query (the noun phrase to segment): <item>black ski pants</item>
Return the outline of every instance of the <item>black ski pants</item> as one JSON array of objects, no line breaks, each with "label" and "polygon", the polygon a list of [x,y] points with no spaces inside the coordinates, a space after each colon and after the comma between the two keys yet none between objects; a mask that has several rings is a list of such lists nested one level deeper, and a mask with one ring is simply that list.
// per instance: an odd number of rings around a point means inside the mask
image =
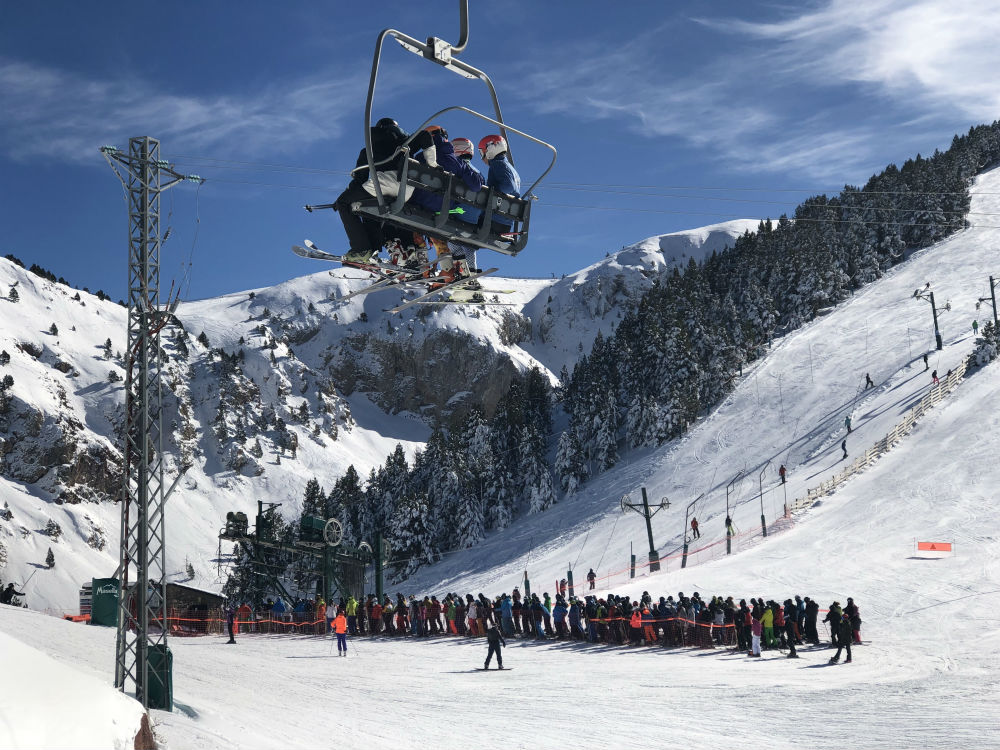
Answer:
[{"label": "black ski pants", "polygon": [[496,655],[498,668],[502,668],[502,662],[501,647],[499,642],[490,642],[488,653],[485,663],[483,667],[488,669],[494,653]]},{"label": "black ski pants", "polygon": [[847,661],[852,659],[850,639],[843,639],[839,644],[836,652],[832,660],[834,661],[838,661],[840,657],[842,651],[846,646],[846,651]]},{"label": "black ski pants", "polygon": [[342,194],[336,200],[335,205],[340,216],[347,236],[351,252],[376,252],[383,246],[383,237],[380,222],[367,218],[363,219],[351,211],[351,206],[353,202],[369,199],[373,197],[363,188],[362,180],[353,180]]}]

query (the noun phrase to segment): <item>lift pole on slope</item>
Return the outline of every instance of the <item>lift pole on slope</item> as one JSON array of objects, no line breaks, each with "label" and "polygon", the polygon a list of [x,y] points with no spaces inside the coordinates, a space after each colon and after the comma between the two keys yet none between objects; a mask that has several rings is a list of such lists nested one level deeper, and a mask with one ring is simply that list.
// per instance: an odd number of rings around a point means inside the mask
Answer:
[{"label": "lift pole on slope", "polygon": [[730,494],[734,485],[744,477],[745,471],[744,467],[731,481],[727,486],[726,493],[726,506],[727,510],[726,519],[726,525],[727,555],[731,555],[731,545],[733,533],[732,520],[732,513],[730,503]]},{"label": "lift pole on slope", "polygon": [[[943,349],[943,341],[939,330],[937,309],[933,292],[929,290],[929,282],[924,289],[916,289],[912,297],[926,300],[930,303],[932,310],[936,348],[939,351]],[[950,304],[947,308],[950,309]]]},{"label": "lift pole on slope", "polygon": [[658,512],[669,507],[670,503],[666,497],[662,498],[659,505],[652,512],[650,510],[645,487],[641,488],[642,500],[641,507],[637,504],[631,502],[628,495],[622,496],[621,503],[622,511],[633,510],[645,518],[649,547],[649,572],[656,572],[660,570],[660,563],[658,554],[655,548],[651,526],[651,518]]},{"label": "lift pole on slope", "polygon": [[160,332],[172,318],[177,299],[162,308],[159,301],[160,193],[184,180],[201,183],[201,177],[180,175],[160,154],[160,141],[147,137],[130,138],[127,154],[113,146],[102,146],[101,153],[127,190],[129,219],[128,314],[125,391],[126,423],[124,437],[120,561],[116,576],[121,583],[116,648],[115,687],[123,691],[132,683],[136,698],[146,708],[172,709],[172,680],[167,643],[164,506],[187,467],[183,467],[168,489],[164,490]]},{"label": "lift pole on slope", "polygon": [[[977,299],[980,304],[988,299],[991,299],[993,315],[994,326],[1000,326],[1000,321],[998,321],[998,316],[995,289],[996,284],[994,276],[989,276],[990,290],[990,297],[988,298],[982,297]],[[977,303],[977,310],[979,306]]]},{"label": "lift pole on slope", "polygon": [[759,473],[759,479],[760,499],[762,532],[764,537],[767,537],[766,521],[763,503],[763,495],[762,480],[763,476],[771,462],[769,460]]}]

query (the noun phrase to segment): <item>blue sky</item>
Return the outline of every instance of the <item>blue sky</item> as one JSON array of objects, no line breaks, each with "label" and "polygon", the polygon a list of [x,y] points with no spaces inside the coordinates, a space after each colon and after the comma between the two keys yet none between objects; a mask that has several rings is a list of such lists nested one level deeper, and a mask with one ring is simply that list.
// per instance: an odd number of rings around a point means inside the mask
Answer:
[{"label": "blue sky", "polygon": [[[697,2],[559,2],[471,0],[471,41],[461,58],[493,77],[507,122],[559,148],[557,167],[538,191],[529,246],[516,260],[486,252],[479,265],[498,265],[505,276],[542,277],[573,271],[641,238],[741,217],[779,216],[809,195],[863,182],[886,164],[947,147],[953,134],[1000,117],[1000,2],[951,0],[825,0],[809,3]],[[265,286],[327,267],[292,256],[288,247],[308,237],[334,252],[347,247],[340,223],[332,212],[308,214],[300,206],[334,200],[363,142],[363,108],[375,39],[388,26],[418,38],[459,36],[456,0],[404,3],[144,2],[63,2],[0,4],[0,250],[39,264],[79,285],[125,297],[127,225],[121,186],[97,150],[103,144],[127,145],[129,136],[151,135],[178,169],[206,177],[204,186],[181,185],[163,194],[163,223],[174,228],[162,251],[162,278],[179,280],[190,299]],[[392,45],[384,55],[374,117],[392,116],[412,128],[438,109],[458,104],[489,113],[485,86],[447,72]],[[543,167],[545,152],[514,140],[513,151],[522,177],[530,183]],[[448,131],[477,140],[487,131],[474,119],[447,116]]]}]

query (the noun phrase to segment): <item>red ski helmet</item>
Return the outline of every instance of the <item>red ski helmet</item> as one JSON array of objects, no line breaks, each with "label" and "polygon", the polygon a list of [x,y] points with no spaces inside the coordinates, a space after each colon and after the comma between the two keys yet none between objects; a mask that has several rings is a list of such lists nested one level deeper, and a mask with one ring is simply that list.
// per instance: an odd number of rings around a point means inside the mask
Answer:
[{"label": "red ski helmet", "polygon": [[508,151],[506,140],[501,135],[487,135],[479,141],[478,147],[480,155],[486,162],[499,154]]}]

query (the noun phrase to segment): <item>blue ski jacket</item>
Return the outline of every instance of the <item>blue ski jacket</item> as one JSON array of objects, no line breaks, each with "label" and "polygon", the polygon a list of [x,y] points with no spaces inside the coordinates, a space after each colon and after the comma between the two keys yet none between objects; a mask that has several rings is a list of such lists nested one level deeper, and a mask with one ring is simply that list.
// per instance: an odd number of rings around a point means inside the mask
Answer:
[{"label": "blue ski jacket", "polygon": [[[515,197],[520,197],[521,181],[519,175],[512,165],[508,162],[505,155],[501,154],[490,160],[486,185],[489,187]],[[492,223],[508,227],[512,226],[512,221],[504,218],[496,218]]]},{"label": "blue ski jacket", "polygon": [[[445,171],[459,176],[469,189],[477,191],[483,187],[483,176],[469,164],[455,156],[453,145],[435,132],[434,141],[438,166]],[[410,199],[410,202],[423,208],[435,212],[441,210],[441,196],[424,190],[416,189]],[[422,153],[415,158],[419,161],[424,161]]]}]

